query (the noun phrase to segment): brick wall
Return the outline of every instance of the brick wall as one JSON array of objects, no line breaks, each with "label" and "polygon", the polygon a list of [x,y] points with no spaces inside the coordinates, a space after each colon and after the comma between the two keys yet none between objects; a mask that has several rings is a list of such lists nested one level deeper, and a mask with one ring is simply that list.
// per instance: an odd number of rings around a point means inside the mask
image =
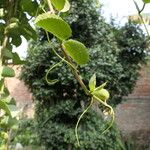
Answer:
[{"label": "brick wall", "polygon": [[128,98],[144,99],[149,99],[150,97],[150,63],[149,61],[147,65],[143,65],[143,67],[141,71],[140,70],[140,75],[142,76],[140,76],[138,81],[137,82],[133,92],[131,92],[133,93],[129,95]]},{"label": "brick wall", "polygon": [[[16,75],[14,78],[8,78],[6,79],[6,83],[10,92],[12,97],[13,97],[18,101],[16,102],[23,103],[21,102],[26,103],[31,102],[32,98],[32,96],[28,89],[27,88],[22,81],[19,80],[18,77],[20,73],[21,69],[21,66],[13,66],[14,71],[15,69]],[[150,63],[149,61],[148,65],[144,65],[141,71],[140,70],[141,75],[134,89],[133,93],[128,96],[128,98],[133,98],[131,99],[138,98],[150,98]]]}]

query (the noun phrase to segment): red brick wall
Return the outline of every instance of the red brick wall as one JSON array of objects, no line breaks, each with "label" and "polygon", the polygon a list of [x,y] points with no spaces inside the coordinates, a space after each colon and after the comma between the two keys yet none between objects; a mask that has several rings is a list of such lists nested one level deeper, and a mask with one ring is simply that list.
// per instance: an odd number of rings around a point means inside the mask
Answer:
[{"label": "red brick wall", "polygon": [[[21,66],[13,66],[13,70],[14,69],[16,73],[16,77],[12,78],[8,78],[6,79],[6,83],[10,92],[12,97],[14,97],[17,101],[18,102],[22,102],[26,103],[31,102],[32,98],[32,96],[28,89],[27,88],[22,81],[19,80],[18,77],[20,73],[21,69]],[[140,70],[141,75],[134,89],[133,93],[128,96],[128,98],[150,98],[150,63],[149,61],[148,65],[144,65],[141,71]]]},{"label": "red brick wall", "polygon": [[148,62],[148,64],[143,66],[142,70],[140,72],[141,76],[140,76],[138,81],[137,82],[135,87],[133,93],[128,96],[128,98],[143,98],[145,99],[150,98],[150,62]]}]

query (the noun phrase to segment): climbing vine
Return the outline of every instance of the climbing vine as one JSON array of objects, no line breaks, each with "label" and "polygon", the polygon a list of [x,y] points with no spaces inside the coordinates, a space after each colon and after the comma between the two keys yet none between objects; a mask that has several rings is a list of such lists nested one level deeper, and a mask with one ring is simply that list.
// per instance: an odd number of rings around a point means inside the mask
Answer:
[{"label": "climbing vine", "polygon": [[[59,80],[55,79],[54,80],[48,79],[48,75],[53,68],[58,67],[60,63],[66,63],[70,68],[76,79],[81,86],[84,91],[86,95],[87,95],[92,98],[91,99],[90,105],[86,108],[80,116],[76,124],[75,129],[75,133],[78,145],[80,146],[80,142],[78,136],[79,136],[77,131],[79,123],[83,116],[92,106],[95,101],[97,101],[103,105],[104,105],[105,109],[105,111],[104,109],[105,114],[113,116],[112,117],[109,126],[105,129],[103,133],[107,131],[112,125],[114,120],[114,112],[111,106],[107,104],[107,101],[109,97],[109,92],[105,89],[103,88],[107,85],[105,83],[97,87],[96,86],[96,75],[94,74],[91,78],[89,82],[89,88],[87,88],[82,79],[78,70],[78,65],[84,65],[88,62],[90,58],[89,57],[88,50],[83,43],[80,42],[76,40],[70,39],[68,39],[72,36],[72,31],[68,23],[62,19],[59,15],[60,15],[60,13],[68,11],[70,7],[68,0],[62,0],[58,2],[57,0],[47,0],[47,3],[49,7],[49,11],[47,12],[43,9],[44,13],[41,14],[37,16],[35,20],[35,24],[45,30],[47,34],[47,38],[52,49],[55,54],[60,58],[60,62],[52,66],[51,66],[46,75],[46,81],[50,84],[54,84]],[[58,40],[60,44],[62,55],[60,56],[55,49],[52,44],[48,35],[48,31],[49,32],[55,36]]]}]

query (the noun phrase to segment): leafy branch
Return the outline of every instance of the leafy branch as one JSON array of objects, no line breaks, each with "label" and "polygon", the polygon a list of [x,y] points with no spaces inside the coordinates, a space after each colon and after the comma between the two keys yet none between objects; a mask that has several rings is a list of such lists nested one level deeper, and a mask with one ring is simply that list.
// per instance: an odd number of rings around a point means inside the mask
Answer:
[{"label": "leafy branch", "polygon": [[[61,60],[60,62],[52,66],[51,66],[46,75],[46,80],[48,84],[55,84],[57,81],[57,79],[52,80],[48,80],[48,76],[49,72],[63,62],[67,63],[76,79],[84,91],[86,95],[88,95],[91,99],[90,105],[86,108],[80,116],[76,124],[75,129],[75,133],[77,140],[78,145],[80,146],[80,144],[77,130],[78,128],[79,123],[83,116],[91,107],[95,101],[99,101],[98,102],[106,107],[105,112],[107,112],[107,114],[112,116],[112,119],[109,125],[105,130],[103,133],[107,131],[112,125],[114,121],[114,112],[111,106],[107,104],[107,101],[109,97],[109,93],[105,88],[104,90],[104,86],[106,86],[106,83],[103,84],[97,87],[96,86],[96,75],[94,74],[91,78],[89,82],[89,91],[88,89],[84,83],[81,77],[79,72],[75,66],[75,62],[78,65],[82,65],[86,64],[89,60],[89,56],[88,51],[84,44],[78,41],[72,39],[68,39],[72,36],[72,31],[68,23],[63,20],[63,19],[54,13],[58,11],[60,13],[63,9],[63,12],[68,11],[68,9],[70,5],[68,1],[69,0],[60,0],[58,4],[58,0],[47,0],[47,3],[49,7],[50,11],[39,15],[35,20],[35,24],[43,29],[47,32],[45,33],[49,32],[59,39],[61,42],[60,46],[63,57],[60,56],[52,46],[51,46],[53,51]],[[50,39],[47,33],[47,38],[50,45],[51,45]],[[55,7],[56,11],[54,10],[53,6]]]}]

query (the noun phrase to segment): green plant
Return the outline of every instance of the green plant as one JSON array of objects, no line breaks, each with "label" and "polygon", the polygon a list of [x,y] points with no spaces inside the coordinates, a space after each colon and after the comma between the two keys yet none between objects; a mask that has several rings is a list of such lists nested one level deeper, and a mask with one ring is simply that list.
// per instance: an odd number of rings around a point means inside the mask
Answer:
[{"label": "green plant", "polygon": [[[26,1],[22,0],[21,1],[17,0],[7,1],[9,0],[1,0],[0,3],[0,148],[5,149],[9,149],[10,138],[10,134],[11,130],[14,126],[15,125],[17,120],[16,119],[12,112],[14,111],[15,104],[14,100],[10,95],[5,83],[5,78],[10,77],[15,77],[15,72],[9,63],[10,59],[13,65],[23,64],[25,62],[20,59],[20,58],[17,53],[16,53],[12,51],[13,47],[14,46],[18,47],[22,42],[21,36],[23,36],[28,40],[31,38],[36,39],[36,33],[32,28],[28,22],[29,20],[26,14],[30,16],[34,16],[37,11],[38,6],[36,1],[32,2],[31,0]],[[28,7],[29,4],[31,4],[29,8]],[[32,7],[32,11],[30,8]],[[34,8],[32,6],[34,5]]]},{"label": "green plant", "polygon": [[[100,104],[105,106],[104,109],[108,108],[109,115],[112,115],[112,120],[110,124],[106,130],[104,132],[108,130],[111,127],[114,120],[114,112],[112,107],[106,102],[106,98],[102,100],[100,98],[105,97],[103,96],[107,97],[106,92],[101,92],[106,84],[104,84],[96,88],[96,78],[95,74],[90,80],[89,85],[89,91],[88,89],[84,83],[74,63],[78,65],[82,65],[86,64],[89,60],[89,55],[87,51],[87,49],[84,45],[84,44],[76,40],[71,39],[67,39],[71,37],[72,31],[69,25],[60,17],[55,12],[52,5],[54,5],[56,10],[60,11],[61,12],[59,9],[60,6],[65,9],[65,5],[69,5],[69,2],[66,0],[64,0],[64,3],[56,3],[56,1],[51,1],[47,0],[47,3],[49,7],[50,11],[51,12],[46,12],[36,17],[35,21],[36,25],[42,28],[46,31],[48,41],[51,45],[53,51],[61,60],[61,62],[65,62],[70,68],[73,74],[80,85],[84,91],[86,95],[87,95],[92,98],[91,99],[90,105],[84,111],[80,116],[78,120],[75,128],[75,132],[78,144],[80,146],[77,130],[79,123],[79,122],[83,116],[94,103],[94,102],[98,101]],[[48,32],[49,32],[54,35],[54,36],[60,40],[61,51],[64,57],[63,59],[62,56],[58,54],[51,43],[50,39],[49,38]],[[53,66],[48,70],[51,70],[55,67]],[[60,62],[54,66],[57,67]],[[54,84],[55,84],[55,82],[51,83],[49,82],[47,83]],[[46,77],[46,81],[48,81],[47,75]],[[93,89],[90,87],[93,86]]]},{"label": "green plant", "polygon": [[[48,134],[45,139],[45,134],[49,132],[46,130],[52,130],[49,122],[46,124],[46,128],[41,124],[49,118],[45,117],[45,113],[48,115],[50,114],[48,110],[63,102],[65,103],[68,99],[76,103],[76,107],[74,107],[74,111],[68,112],[67,116],[71,116],[71,112],[74,114],[75,109],[79,109],[78,116],[83,111],[81,107],[85,107],[89,104],[90,98],[84,94],[80,86],[74,78],[70,70],[65,66],[67,65],[62,62],[56,65],[56,62],[59,62],[59,58],[54,55],[53,48],[57,50],[57,53],[62,56],[59,44],[53,36],[49,34],[53,47],[50,46],[47,41],[47,35],[40,29],[38,41],[29,43],[27,63],[24,67],[22,77],[25,82],[29,87],[33,95],[33,99],[38,103],[36,106],[36,113],[37,125],[39,136],[42,142],[48,147],[53,147],[53,141],[54,139],[54,144],[59,136],[63,137],[63,135],[57,135],[58,128],[66,131],[65,124],[63,129],[61,125],[62,117],[58,118],[59,122],[58,122],[53,125],[57,126],[51,134]],[[116,41],[112,31],[111,26],[105,23],[103,17],[98,17],[97,13],[93,13],[95,17],[89,16],[92,14],[86,14],[90,8],[89,13],[93,9],[95,10],[94,6],[88,7],[92,5],[87,4],[88,8],[83,8],[87,10],[83,16],[84,11],[80,13],[81,8],[77,1],[78,7],[71,8],[71,11],[75,10],[75,15],[69,13],[69,18],[75,18],[71,16],[76,16],[72,26],[78,27],[74,29],[75,31],[77,40],[77,35],[82,35],[81,40],[85,38],[88,43],[90,58],[91,59],[87,65],[81,66],[77,66],[80,73],[86,86],[88,86],[88,81],[95,72],[96,72],[97,85],[99,85],[107,81],[108,81],[107,85],[111,95],[111,99],[107,102],[115,105],[121,102],[123,95],[127,95],[130,91],[131,87],[133,87],[133,83],[124,82],[123,78],[127,77],[131,77],[132,74],[130,74],[126,71],[124,69],[121,63],[118,58],[119,57],[120,47],[118,49],[117,41]],[[79,24],[81,21],[80,28],[82,24],[84,29],[84,24],[88,24],[84,21],[82,16],[86,17],[86,21],[93,19],[94,23],[94,19],[100,21],[96,28],[92,28],[92,25],[90,26],[90,32],[93,33],[96,31],[100,34],[92,36],[93,40],[88,41],[88,37],[83,35],[85,34],[79,30],[78,25],[74,25],[76,20]],[[94,45],[90,44],[95,40],[100,42],[100,44]],[[73,123],[77,122],[77,116],[73,119]],[[49,84],[46,83],[45,77],[47,75],[47,80]],[[59,114],[59,110],[57,108],[55,111]],[[89,130],[84,130],[85,134]],[[69,144],[64,143],[64,147]],[[77,4],[73,1],[74,6]],[[98,106],[103,109],[102,105]],[[52,123],[51,118],[48,120]],[[63,16],[61,12],[59,16]],[[44,112],[42,114],[42,110],[47,112]],[[48,141],[51,139],[52,143]],[[83,144],[87,141],[85,140],[82,144]],[[66,15],[65,17],[66,21],[67,19]],[[89,31],[85,29],[85,32]],[[40,133],[39,129],[42,129]],[[50,138],[53,136],[53,140]],[[84,5],[83,2],[79,1]],[[50,72],[48,71],[50,67]],[[64,140],[61,138],[62,142]],[[90,146],[91,141],[89,141]],[[76,17],[77,13],[79,13]],[[75,33],[73,37],[74,39]],[[56,83],[53,85],[52,83]],[[57,118],[57,116],[53,117]],[[59,144],[57,148],[59,148]],[[83,124],[79,125],[82,126]],[[57,68],[54,67],[57,66]],[[131,86],[128,85],[131,84]],[[80,139],[80,133],[79,136]]]},{"label": "green plant", "polygon": [[140,68],[141,70],[142,64],[146,63],[146,59],[148,47],[148,39],[143,32],[139,26],[134,23],[128,22],[130,23],[126,23],[123,27],[115,29],[114,34],[116,38],[117,43],[120,50],[118,57],[118,61],[122,66],[124,72],[122,76],[119,81],[119,86],[121,87],[122,91],[120,91],[120,94],[123,95],[127,95],[132,92],[138,78],[140,74],[139,73]]},{"label": "green plant", "polygon": [[38,146],[38,137],[36,133],[37,133],[35,129],[35,124],[33,119],[28,119],[22,118],[24,119],[19,120],[18,127],[17,129],[12,130],[11,143],[11,145],[16,145],[16,143],[20,143],[24,146],[23,147],[31,145],[34,146],[32,145]]},{"label": "green plant", "polygon": [[102,134],[102,133],[108,125],[108,122],[103,120],[100,115],[98,115],[95,111],[91,109],[85,114],[83,119],[81,120],[82,124],[78,128],[80,144],[81,144],[79,149],[74,132],[74,126],[77,121],[80,114],[85,108],[79,108],[75,100],[68,100],[66,99],[55,105],[49,109],[49,107],[46,108],[44,105],[41,105],[42,102],[38,102],[36,106],[36,112],[38,112],[37,116],[36,117],[38,125],[37,127],[37,131],[40,138],[40,142],[46,147],[45,149],[53,150],[54,149],[63,150],[70,149],[74,150],[78,149],[85,150],[98,150],[96,149],[103,150],[103,149],[110,150],[117,149],[123,150],[124,148],[120,136],[120,134],[114,125],[113,126],[110,130],[110,131],[104,134]]}]

